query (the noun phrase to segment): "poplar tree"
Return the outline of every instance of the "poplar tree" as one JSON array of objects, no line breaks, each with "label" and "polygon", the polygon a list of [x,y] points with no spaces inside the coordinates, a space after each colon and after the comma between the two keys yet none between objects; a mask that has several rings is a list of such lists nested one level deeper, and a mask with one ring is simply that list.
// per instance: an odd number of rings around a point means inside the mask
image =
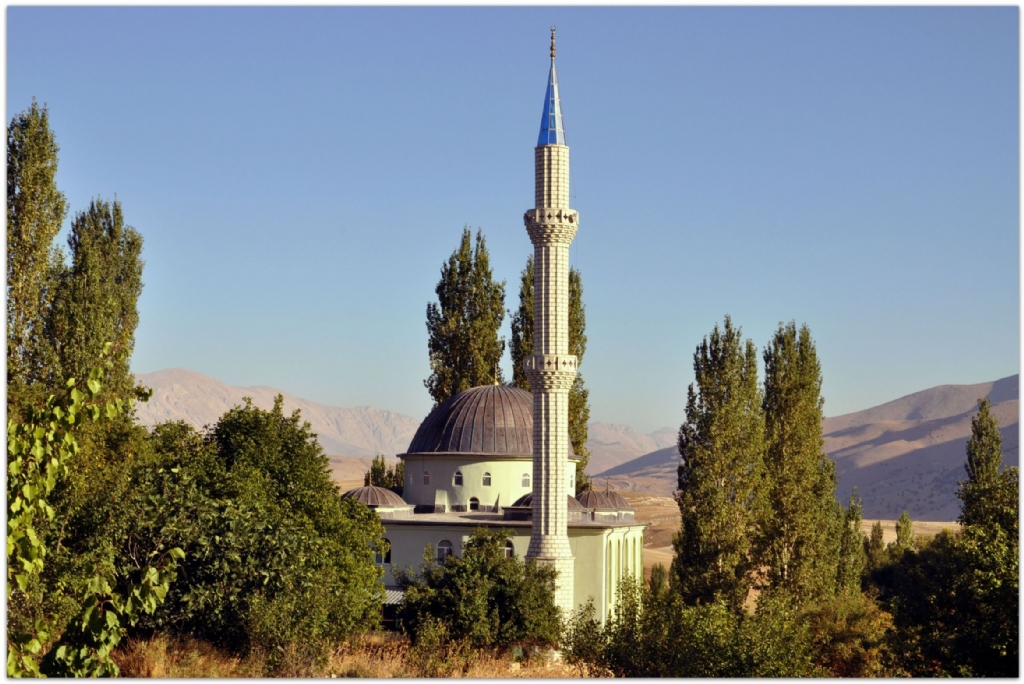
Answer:
[{"label": "poplar tree", "polygon": [[825,454],[821,426],[824,400],[821,396],[822,375],[813,340],[806,324],[798,330],[794,322],[779,326],[764,352],[765,373],[763,406],[765,418],[765,481],[768,503],[760,526],[759,542],[761,562],[767,569],[768,587],[786,589],[800,602],[822,597],[834,589],[839,543],[832,524],[837,516],[835,465]]},{"label": "poplar tree", "polygon": [[722,330],[717,323],[710,337],[705,337],[694,354],[695,385],[689,385],[685,421],[679,431],[678,503],[683,521],[673,543],[675,554],[671,569],[671,584],[689,605],[722,601],[739,611],[747,595],[755,569],[750,541],[762,516],[763,495],[764,421],[761,392],[757,380],[757,352],[752,340],[741,341],[741,329],[734,328],[728,315]]},{"label": "poplar tree", "polygon": [[855,486],[851,494],[848,506],[842,514],[842,527],[839,536],[839,559],[836,578],[837,592],[860,592],[861,582],[867,563],[867,555],[865,549],[865,537],[861,529],[862,511],[862,501]]},{"label": "poplar tree", "polygon": [[990,526],[995,524],[1016,536],[1017,516],[1016,475],[1007,468],[1000,474],[1000,466],[1002,462],[1001,436],[996,419],[991,413],[989,400],[985,398],[978,401],[978,412],[972,419],[972,433],[967,445],[967,460],[965,464],[968,480],[959,483],[957,495],[963,502],[959,521],[963,526],[971,525]]},{"label": "poplar tree", "polygon": [[53,270],[61,257],[53,244],[68,210],[67,201],[55,184],[59,148],[49,125],[47,107],[40,108],[33,98],[31,107],[12,118],[8,128],[7,175],[7,367],[8,414],[13,416],[12,408],[25,404],[27,387],[44,379],[48,351],[43,326],[53,295]]},{"label": "poplar tree", "polygon": [[464,227],[460,245],[442,267],[440,280],[435,289],[439,302],[427,304],[428,348],[431,374],[424,382],[436,406],[456,394],[476,386],[504,382],[498,364],[504,352],[505,340],[497,335],[505,314],[504,306],[505,282],[498,282],[493,279],[484,237],[478,228],[474,247],[470,228]]},{"label": "poplar tree", "polygon": [[[533,354],[534,308],[534,264],[533,255],[529,255],[524,269],[521,274],[518,310],[511,312],[511,330],[510,351],[513,367],[513,385],[530,392],[531,387],[523,367],[523,360]],[[569,394],[568,423],[569,438],[578,460],[576,468],[576,494],[591,488],[591,482],[585,471],[590,457],[590,452],[586,446],[590,413],[589,394],[581,374],[577,373]],[[585,308],[582,301],[583,289],[580,271],[571,267],[569,274],[569,298],[568,353],[577,356],[577,368],[581,365],[587,346]]]},{"label": "poplar tree", "polygon": [[82,377],[96,363],[105,344],[112,341],[119,350],[110,373],[109,387],[114,394],[127,395],[134,390],[134,378],[130,370],[130,360],[134,345],[134,334],[139,322],[137,303],[143,287],[142,274],[144,263],[141,257],[143,238],[135,229],[125,223],[120,202],[94,199],[87,210],[75,215],[68,240],[71,259],[69,265],[58,270],[53,308],[46,327],[46,335],[54,346],[55,364],[57,377]]}]

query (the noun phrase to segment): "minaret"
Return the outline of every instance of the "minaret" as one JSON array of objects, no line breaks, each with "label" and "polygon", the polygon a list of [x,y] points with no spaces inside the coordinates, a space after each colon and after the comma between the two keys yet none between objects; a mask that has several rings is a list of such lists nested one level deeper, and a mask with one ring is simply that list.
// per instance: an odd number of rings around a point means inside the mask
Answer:
[{"label": "minaret", "polygon": [[533,492],[532,531],[527,557],[555,567],[558,571],[555,601],[566,616],[574,609],[574,561],[567,534],[567,497],[574,493],[568,490],[568,394],[577,373],[577,357],[568,354],[569,248],[578,227],[578,214],[569,208],[569,149],[565,143],[555,64],[555,30],[551,28],[551,64],[538,144],[535,150],[535,207],[525,213],[524,219],[534,250],[534,354],[523,361],[533,392]]}]

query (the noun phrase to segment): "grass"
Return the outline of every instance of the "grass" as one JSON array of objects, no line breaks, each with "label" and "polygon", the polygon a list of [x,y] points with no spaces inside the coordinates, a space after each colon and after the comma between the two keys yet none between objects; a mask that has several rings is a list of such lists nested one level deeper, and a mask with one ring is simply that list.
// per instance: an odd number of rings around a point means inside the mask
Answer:
[{"label": "grass", "polygon": [[579,677],[579,672],[556,658],[540,655],[518,662],[503,654],[452,649],[442,652],[423,653],[412,647],[407,637],[396,633],[376,632],[358,636],[334,650],[322,662],[313,664],[285,654],[272,666],[264,654],[233,655],[207,643],[190,638],[159,634],[151,638],[129,640],[113,655],[124,677],[141,678],[206,678],[281,676],[288,677],[331,677],[400,678],[439,676],[457,678],[554,678]]}]

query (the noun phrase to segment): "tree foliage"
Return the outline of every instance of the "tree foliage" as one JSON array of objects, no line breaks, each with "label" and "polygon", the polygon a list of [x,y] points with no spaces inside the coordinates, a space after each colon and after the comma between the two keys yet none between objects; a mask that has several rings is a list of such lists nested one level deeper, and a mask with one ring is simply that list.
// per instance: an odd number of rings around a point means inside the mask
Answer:
[{"label": "tree foliage", "polygon": [[264,411],[247,402],[226,413],[204,437],[182,422],[156,426],[152,438],[155,463],[137,474],[133,506],[143,507],[155,499],[159,504],[141,538],[171,538],[188,553],[182,580],[173,587],[166,606],[148,625],[152,628],[172,628],[235,650],[259,648],[278,659],[289,645],[300,645],[313,653],[377,622],[383,597],[379,569],[372,560],[384,532],[376,513],[351,499],[342,499],[329,475],[328,462],[311,431],[298,412],[285,416],[280,395],[271,411]]},{"label": "tree foliage", "polygon": [[1002,459],[998,427],[983,399],[972,423],[972,436],[968,443],[966,467],[969,479],[961,484],[960,495],[963,502],[960,533],[945,531],[919,546],[906,543],[911,520],[901,518],[904,542],[892,545],[891,564],[871,575],[882,600],[893,611],[895,628],[891,645],[903,670],[914,676],[1019,676],[1019,591],[1018,472],[1016,468],[998,469]]},{"label": "tree foliage", "polygon": [[142,237],[134,228],[125,225],[121,203],[96,199],[91,202],[89,208],[75,216],[68,239],[71,263],[58,271],[52,314],[47,320],[47,335],[54,345],[54,360],[58,375],[77,376],[94,364],[105,340],[113,340],[124,351],[111,371],[111,390],[120,393],[132,391],[135,379],[130,371],[130,361],[138,319],[137,302],[142,290]]},{"label": "tree foliage", "polygon": [[[47,393],[38,387],[48,370],[46,363],[49,352],[44,327],[45,317],[50,308],[54,291],[54,269],[61,259],[53,244],[68,210],[67,201],[55,184],[59,148],[50,127],[47,107],[40,108],[33,98],[31,106],[13,118],[8,126],[7,179],[7,396],[8,415],[13,416],[32,399],[43,400]],[[26,394],[34,384],[40,390],[30,397]]]},{"label": "tree foliage", "polygon": [[439,302],[427,304],[428,345],[431,374],[424,382],[436,406],[455,394],[476,386],[504,382],[498,365],[505,348],[504,338],[499,339],[498,332],[505,315],[504,305],[505,283],[493,281],[485,239],[478,229],[474,246],[468,226],[463,232],[459,248],[455,250],[441,269],[441,278],[435,289]]},{"label": "tree foliage", "polygon": [[767,585],[772,588],[784,588],[799,602],[822,597],[834,591],[839,549],[837,532],[842,520],[842,511],[835,500],[836,478],[834,463],[825,455],[821,425],[824,401],[821,396],[822,377],[814,343],[806,324],[798,330],[794,322],[779,326],[764,352],[765,480],[768,504],[760,528],[759,542],[761,563],[767,568]]},{"label": "tree foliage", "polygon": [[364,474],[364,486],[377,486],[389,489],[401,496],[404,490],[404,461],[400,461],[396,466],[387,466],[384,455],[379,453],[372,461],[370,470]]},{"label": "tree foliage", "polygon": [[415,643],[424,638],[426,628],[438,621],[445,626],[447,636],[454,640],[467,642],[474,648],[507,648],[516,644],[547,647],[557,645],[560,631],[560,613],[554,602],[555,569],[513,556],[506,556],[505,545],[509,537],[508,531],[477,528],[464,545],[462,558],[449,554],[442,563],[434,563],[429,546],[419,571],[395,568],[396,580],[406,593],[399,617]]},{"label": "tree foliage", "polygon": [[[524,369],[524,359],[533,354],[534,346],[534,260],[531,254],[521,274],[519,297],[519,306],[515,312],[511,312],[511,330],[510,351],[513,368],[513,385],[527,391],[532,390]],[[590,413],[589,394],[581,373],[577,374],[569,393],[568,422],[569,438],[578,460],[576,467],[576,494],[591,488],[591,482],[585,471],[591,455],[586,446]],[[571,267],[569,274],[569,302],[568,353],[577,356],[577,368],[582,364],[587,345],[585,307],[582,300],[583,289],[580,271]]]},{"label": "tree foliage", "polygon": [[753,582],[754,564],[750,546],[758,521],[762,519],[763,494],[764,422],[761,391],[758,385],[756,350],[752,341],[742,342],[740,331],[726,315],[724,329],[716,325],[710,337],[705,337],[694,354],[695,385],[689,385],[685,421],[679,431],[678,503],[682,517],[681,528],[674,540],[675,557],[671,569],[672,585],[688,605],[722,601],[737,610],[742,605]]},{"label": "tree foliage", "polygon": [[84,421],[114,420],[130,408],[130,399],[116,397],[104,402],[99,397],[105,378],[115,364],[108,358],[110,343],[100,351],[105,364],[91,369],[83,393],[74,377],[67,381],[65,397],[49,396],[43,406],[29,409],[26,422],[8,422],[8,528],[7,547],[8,653],[7,670],[9,676],[41,675],[74,676],[117,675],[119,669],[110,655],[130,626],[135,625],[144,613],[152,614],[163,601],[175,576],[177,563],[184,557],[182,550],[158,544],[147,553],[136,556],[133,568],[119,568],[111,545],[105,545],[89,575],[77,581],[64,581],[55,585],[66,605],[70,604],[73,617],[61,623],[59,616],[47,613],[47,585],[42,576],[53,544],[47,532],[52,530],[56,512],[50,501],[55,488],[68,477],[71,464],[80,453],[76,433]]}]

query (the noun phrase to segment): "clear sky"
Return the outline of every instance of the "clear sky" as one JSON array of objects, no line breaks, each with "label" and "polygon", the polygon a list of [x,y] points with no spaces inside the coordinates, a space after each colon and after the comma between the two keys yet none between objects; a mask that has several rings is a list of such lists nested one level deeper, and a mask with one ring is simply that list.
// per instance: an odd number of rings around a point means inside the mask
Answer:
[{"label": "clear sky", "polygon": [[559,81],[580,227],[571,256],[583,275],[589,344],[582,371],[591,393],[592,418],[649,431],[682,422],[694,348],[727,312],[761,350],[780,320],[809,324],[822,362],[827,416],[854,411],[942,383],[982,383],[1019,370],[1019,23],[1017,7],[979,8],[246,8],[12,7],[7,10],[7,120],[36,98],[47,105],[61,150],[58,183],[76,212],[96,196],[121,199],[127,221],[145,236],[145,280],[133,367],[138,373],[183,366],[234,385],[271,385],[315,401],[339,406],[371,405],[422,417],[432,404],[422,382],[429,373],[425,318],[442,263],[456,247],[463,225],[484,229],[496,278],[507,280],[506,308],[517,307],[518,278],[531,247],[521,217],[533,200],[533,156],[547,79],[549,26],[557,24]]}]

